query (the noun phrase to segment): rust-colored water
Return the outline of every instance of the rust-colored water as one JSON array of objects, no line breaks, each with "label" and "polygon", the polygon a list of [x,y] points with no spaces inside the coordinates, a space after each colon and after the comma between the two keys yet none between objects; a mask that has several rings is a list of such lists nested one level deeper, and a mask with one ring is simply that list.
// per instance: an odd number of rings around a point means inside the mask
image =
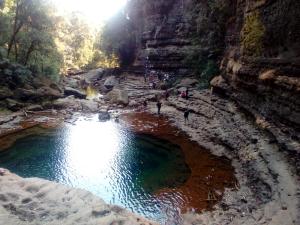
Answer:
[{"label": "rust-colored water", "polygon": [[236,185],[236,180],[234,174],[234,170],[228,159],[215,156],[208,151],[204,149],[195,142],[190,140],[188,136],[171,125],[166,118],[153,115],[146,113],[136,113],[123,115],[121,119],[135,132],[143,134],[149,134],[159,138],[167,140],[180,146],[185,156],[185,159],[187,164],[191,170],[191,175],[185,184],[179,187],[170,189],[166,188],[161,190],[156,193],[159,198],[173,199],[175,202],[173,203],[174,207],[179,207],[182,213],[193,210],[193,211],[200,212],[205,209],[211,209],[214,204],[221,199],[225,188],[234,188]]}]

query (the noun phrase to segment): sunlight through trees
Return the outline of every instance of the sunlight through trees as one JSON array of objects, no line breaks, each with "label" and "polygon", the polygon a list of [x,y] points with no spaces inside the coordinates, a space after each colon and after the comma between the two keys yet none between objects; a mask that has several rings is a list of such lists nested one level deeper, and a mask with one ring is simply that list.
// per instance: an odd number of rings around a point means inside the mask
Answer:
[{"label": "sunlight through trees", "polygon": [[51,76],[66,72],[70,68],[78,69],[104,67],[116,67],[119,65],[118,60],[119,55],[114,52],[103,51],[103,42],[101,27],[98,30],[92,27],[87,23],[79,12],[74,12],[63,15],[60,14],[50,0],[2,0],[0,3],[0,59],[8,59],[12,62],[15,62],[28,67],[36,74],[43,74]]}]

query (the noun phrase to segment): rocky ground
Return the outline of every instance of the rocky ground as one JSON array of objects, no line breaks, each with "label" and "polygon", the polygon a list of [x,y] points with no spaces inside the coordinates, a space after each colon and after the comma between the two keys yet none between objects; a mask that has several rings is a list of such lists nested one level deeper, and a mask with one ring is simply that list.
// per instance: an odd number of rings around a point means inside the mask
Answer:
[{"label": "rocky ground", "polygon": [[[194,81],[189,78],[170,91],[171,95],[166,101],[162,96],[165,91],[149,89],[143,78],[131,76],[118,80],[114,78],[105,79],[96,75],[99,73],[92,73],[84,78],[84,82],[92,84],[105,95],[96,96],[91,101],[70,96],[53,101],[51,115],[45,118],[57,118],[69,120],[74,112],[95,112],[120,109],[143,110],[142,102],[148,101],[147,111],[156,113],[156,99],[161,97],[162,103],[161,113],[169,118],[172,123],[185,132],[202,146],[217,155],[223,155],[231,159],[239,182],[238,191],[226,191],[222,201],[216,207],[215,211],[198,214],[193,212],[183,215],[183,220],[178,224],[283,224],[288,225],[300,223],[300,190],[297,160],[298,155],[293,155],[282,150],[271,134],[257,125],[258,120],[248,115],[233,101],[213,94],[209,90],[199,91],[193,88]],[[23,123],[29,118],[22,112],[15,116],[10,114],[1,116],[0,128],[2,137],[13,131],[17,124]],[[26,202],[19,201],[20,205],[10,205],[1,200],[3,214],[5,218],[17,218],[16,213],[25,207]],[[176,95],[177,89],[187,86],[190,87],[190,98],[186,100]],[[49,204],[58,204],[62,207],[66,207],[65,203],[54,199],[54,193],[58,193],[60,189],[49,191],[49,195],[53,196]],[[187,124],[184,120],[183,112],[187,109],[192,110]],[[4,178],[14,183],[14,179],[21,179],[12,175]],[[93,224],[95,218],[91,217],[90,223],[82,221],[75,224]],[[67,221],[77,221],[72,217],[61,217]],[[21,183],[35,181],[34,179],[20,181]],[[106,94],[111,85],[113,89],[110,94]],[[83,217],[88,216],[90,212],[84,211]],[[35,121],[40,121],[41,116],[37,115]],[[8,198],[10,194],[4,193],[3,198]],[[19,188],[22,194],[24,185]],[[90,205],[81,208],[91,209]],[[107,224],[124,224],[115,222]],[[37,221],[33,218],[32,225]],[[1,190],[5,190],[1,183]],[[83,198],[78,198],[85,203]],[[299,144],[296,140],[294,144]]]},{"label": "rocky ground", "polygon": [[[225,99],[213,94],[209,91],[200,91],[192,90],[191,96],[188,100],[175,96],[171,96],[167,101],[163,100],[162,114],[167,116],[176,126],[183,130],[202,146],[218,155],[224,155],[231,159],[236,171],[236,175],[240,186],[238,192],[227,192],[224,197],[223,202],[219,204],[216,211],[211,212],[198,215],[192,213],[184,216],[184,224],[299,224],[299,174],[297,174],[298,165],[293,162],[297,155],[291,155],[286,152],[283,152],[279,145],[274,141],[274,137],[264,130],[258,127],[255,120],[240,109],[236,103],[228,99]],[[153,91],[139,91],[135,90],[135,94],[151,101],[148,107],[149,111],[156,113],[156,102],[151,102]],[[187,108],[192,111],[189,122],[185,125],[183,113]],[[134,86],[135,80],[126,84],[130,87]]]},{"label": "rocky ground", "polygon": [[36,225],[47,224],[51,225],[66,224],[85,224],[94,225],[98,224],[123,225],[156,225],[154,223],[135,215],[120,207],[106,204],[104,201],[83,190],[70,188],[56,183],[36,178],[24,179],[13,174],[6,170],[2,169],[0,171],[0,218],[1,224],[12,225]]},{"label": "rocky ground", "polygon": [[[272,138],[261,130],[248,118],[243,114],[233,102],[212,95],[207,91],[200,92],[194,92],[193,98],[188,101],[172,97],[163,109],[163,113],[169,116],[173,120],[175,124],[190,135],[192,139],[197,141],[201,145],[215,154],[228,156],[232,161],[240,187],[238,192],[227,192],[224,197],[223,202],[219,204],[216,211],[195,216],[194,214],[184,216],[187,224],[288,224],[295,224],[299,223],[299,178],[296,173],[294,165],[290,165],[289,158],[278,147],[275,143],[272,143]],[[189,123],[185,125],[182,111],[186,108],[193,110]]]},{"label": "rocky ground", "polygon": [[[223,201],[217,206],[215,211],[204,213],[200,215],[193,213],[184,215],[184,224],[296,224],[300,224],[300,201],[299,196],[300,192],[299,177],[299,164],[297,164],[297,154],[290,154],[282,150],[271,134],[257,125],[258,121],[247,114],[234,102],[230,100],[211,93],[209,90],[199,91],[191,89],[190,93],[191,97],[187,100],[177,96],[172,96],[162,102],[162,114],[167,116],[175,125],[187,133],[192,139],[196,141],[202,146],[217,155],[223,155],[231,159],[236,172],[236,176],[239,182],[239,189],[236,193],[228,191],[224,196]],[[147,109],[153,113],[156,113],[156,102],[151,102],[153,92],[145,90],[143,91],[136,91],[138,95],[143,95],[143,98],[151,100]],[[188,109],[192,111],[188,123],[184,122],[183,112]],[[137,81],[127,82],[126,86],[131,87]],[[299,145],[299,142],[293,141],[293,145]]]}]

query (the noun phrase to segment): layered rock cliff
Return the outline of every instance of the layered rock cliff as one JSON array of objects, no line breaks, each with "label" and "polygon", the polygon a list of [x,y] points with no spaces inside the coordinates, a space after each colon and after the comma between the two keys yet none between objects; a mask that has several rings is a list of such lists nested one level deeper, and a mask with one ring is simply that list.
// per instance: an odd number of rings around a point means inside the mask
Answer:
[{"label": "layered rock cliff", "polygon": [[[130,0],[128,6],[128,14],[130,19],[135,25],[137,37],[137,49],[135,65],[146,66],[159,71],[171,71],[178,76],[185,76],[194,75],[205,83],[213,76],[220,75],[212,81],[212,85],[218,93],[224,94],[237,101],[242,108],[253,116],[257,123],[274,135],[274,141],[278,141],[282,148],[299,154],[300,102],[300,2],[295,0],[211,0],[207,1],[181,0],[146,1]],[[215,65],[219,70],[212,70]],[[212,71],[207,74],[208,69]]]},{"label": "layered rock cliff", "polygon": [[235,57],[239,58],[243,56],[257,56],[265,58],[272,58],[291,59],[299,56],[299,2],[294,0],[275,1],[263,0],[211,0],[207,1],[185,0],[158,0],[154,1],[136,0],[132,0],[128,2],[127,10],[129,19],[134,25],[137,43],[137,49],[135,65],[144,65],[146,60],[153,69],[172,70],[176,69],[176,74],[190,74],[197,67],[209,59],[211,59],[217,62],[222,59],[232,57],[231,51],[235,49]]},{"label": "layered rock cliff", "polygon": [[225,47],[224,36],[226,24],[229,18],[233,15],[234,9],[234,1],[216,0],[212,1],[180,0],[150,1],[145,1],[131,0],[128,5],[128,14],[130,19],[133,23],[136,30],[137,40],[137,48],[135,65],[148,66],[152,69],[161,71],[174,72],[179,75],[192,75],[198,73],[205,69],[209,60],[215,63],[219,62]]},{"label": "layered rock cliff", "polygon": [[300,150],[299,139],[300,109],[300,34],[299,1],[287,1],[237,1],[236,15],[228,25],[227,34],[225,38],[226,42],[226,48],[221,65],[221,75],[213,80],[212,84],[217,90],[238,102],[240,106],[253,115],[258,125],[267,130],[274,136],[274,141],[279,143],[281,148],[299,154]]},{"label": "layered rock cliff", "polygon": [[[250,189],[251,196],[246,201],[243,196],[238,194],[232,202],[237,201],[235,213],[221,206],[222,210],[211,213],[207,220],[202,214],[196,224],[209,224],[216,221],[222,224],[299,224],[299,213],[289,211],[299,208],[300,138],[300,2],[295,0],[221,0],[195,1],[191,0],[145,1],[131,0],[128,6],[129,17],[135,25],[137,34],[137,45],[135,65],[143,67],[147,66],[154,70],[174,73],[178,77],[195,76],[202,82],[206,79],[210,81],[213,95],[208,91],[194,93],[190,101],[184,101],[177,98],[168,102],[179,110],[193,109],[194,117],[192,128],[185,126],[183,130],[190,130],[196,127],[193,137],[201,145],[213,151],[223,147],[225,154],[236,160],[234,163],[240,185]],[[220,71],[215,70],[207,76],[206,71],[211,69],[211,65],[216,65]],[[180,119],[177,112],[169,113],[170,118]],[[220,112],[232,112],[229,117],[219,116]],[[288,221],[287,209],[289,213],[293,219]],[[230,205],[230,209],[234,204],[227,203],[222,206]],[[221,223],[219,217],[225,218]],[[249,217],[244,215],[247,210]],[[284,180],[290,176],[290,181]],[[248,204],[253,201],[253,207]],[[256,200],[264,198],[262,202]],[[286,206],[294,201],[293,205]],[[284,200],[285,196],[290,199]]]}]

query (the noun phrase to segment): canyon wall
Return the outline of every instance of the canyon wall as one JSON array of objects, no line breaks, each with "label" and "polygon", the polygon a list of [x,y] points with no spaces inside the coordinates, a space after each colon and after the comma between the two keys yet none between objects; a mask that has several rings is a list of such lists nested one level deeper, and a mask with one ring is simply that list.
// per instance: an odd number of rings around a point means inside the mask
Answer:
[{"label": "canyon wall", "polygon": [[278,143],[282,150],[289,150],[289,152],[299,154],[300,150],[299,140],[300,136],[300,26],[300,2],[291,0],[278,0],[274,1],[262,0],[260,1],[237,1],[235,16],[227,23],[227,32],[225,38],[226,48],[224,52],[223,59],[220,65],[221,75],[213,79],[211,83],[215,90],[220,92],[232,98],[243,108],[254,117],[256,123],[269,132],[274,137],[274,142]]},{"label": "canyon wall", "polygon": [[219,61],[225,47],[224,38],[225,28],[226,22],[233,12],[233,1],[227,1],[221,0],[209,2],[210,1],[182,0],[160,0],[156,1],[130,0],[128,6],[128,14],[130,19],[133,23],[136,30],[137,42],[137,48],[135,66],[147,66],[155,70],[171,72],[184,76],[196,73],[201,73],[201,70],[205,69],[209,60],[214,63]]},{"label": "canyon wall", "polygon": [[263,128],[270,132],[270,135],[274,136],[274,142],[278,142],[283,149],[299,154],[300,148],[299,143],[300,133],[300,2],[296,0],[161,0],[152,1],[137,0],[131,0],[128,4],[128,15],[136,30],[137,44],[135,66],[148,67],[154,70],[172,72],[177,76],[196,76],[205,83],[215,77],[211,82],[214,91],[231,98],[235,101]]}]

